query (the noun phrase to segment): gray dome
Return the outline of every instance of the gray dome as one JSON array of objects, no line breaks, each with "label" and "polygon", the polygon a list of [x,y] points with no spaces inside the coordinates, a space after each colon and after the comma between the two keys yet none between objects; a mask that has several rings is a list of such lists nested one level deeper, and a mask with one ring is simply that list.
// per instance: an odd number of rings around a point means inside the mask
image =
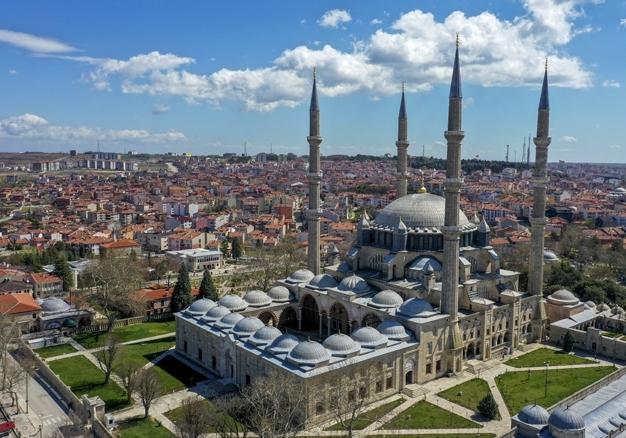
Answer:
[{"label": "gray dome", "polygon": [[338,290],[348,292],[352,292],[356,294],[365,293],[370,291],[370,287],[364,279],[356,275],[351,275],[344,278],[337,287]]},{"label": "gray dome", "polygon": [[240,320],[244,319],[244,318],[241,314],[235,313],[229,313],[220,319],[216,324],[219,327],[223,329],[229,329],[235,326]]},{"label": "gray dome", "polygon": [[608,310],[610,310],[609,306],[605,303],[601,303],[601,304],[596,307],[596,308],[598,312],[602,312]]},{"label": "gray dome", "polygon": [[406,328],[399,322],[391,319],[387,319],[379,324],[377,327],[378,331],[389,339],[399,341],[407,340],[410,336]]},{"label": "gray dome", "polygon": [[271,304],[272,300],[266,293],[260,290],[251,290],[246,293],[243,298],[250,306],[255,307],[260,307],[265,306]]},{"label": "gray dome", "polygon": [[320,289],[324,289],[336,287],[338,284],[336,280],[331,276],[327,274],[319,274],[313,277],[309,283],[309,286]]},{"label": "gray dome", "polygon": [[57,313],[66,312],[70,310],[71,306],[63,300],[59,298],[55,297],[45,298],[41,303],[41,306],[44,312],[49,313]]},{"label": "gray dome", "polygon": [[557,429],[564,430],[580,430],[585,428],[584,418],[582,416],[578,415],[571,410],[573,409],[568,409],[558,408],[551,413],[549,417],[548,424],[553,427]]},{"label": "gray dome", "polygon": [[[412,229],[430,227],[440,228],[444,226],[445,201],[443,197],[428,193],[415,193],[397,199],[386,206],[375,218],[372,222],[372,224],[393,229],[396,225],[400,217],[407,227]],[[459,226],[464,227],[470,227],[476,230],[476,225],[470,223],[464,213],[459,210]]]},{"label": "gray dome", "polygon": [[298,338],[293,335],[289,334],[283,334],[274,340],[270,346],[269,351],[275,354],[287,353],[299,343]]},{"label": "gray dome", "polygon": [[314,366],[330,361],[330,353],[318,342],[308,340],[298,343],[289,353],[287,359],[294,364],[301,366]]},{"label": "gray dome", "polygon": [[571,292],[565,289],[561,289],[548,296],[548,300],[554,304],[565,305],[571,305],[579,303],[578,298]]},{"label": "gray dome", "polygon": [[207,313],[202,317],[203,320],[211,322],[217,321],[226,315],[231,313],[229,309],[221,305],[217,305],[209,309]]},{"label": "gray dome", "polygon": [[403,303],[399,308],[398,313],[406,317],[410,318],[418,316],[422,314],[428,315],[429,313],[434,312],[433,307],[426,301],[422,299],[416,298],[411,298]]},{"label": "gray dome", "polygon": [[593,301],[589,300],[590,301],[586,301],[585,304],[588,308],[595,308],[596,306],[596,305]]},{"label": "gray dome", "polygon": [[186,310],[187,313],[194,315],[202,315],[206,313],[210,309],[217,306],[215,302],[207,298],[202,298],[193,302]]},{"label": "gray dome", "polygon": [[360,345],[347,335],[339,333],[330,336],[323,342],[323,346],[330,351],[331,355],[336,356],[346,356],[357,353],[359,352],[361,348]]},{"label": "gray dome", "polygon": [[619,193],[623,193],[626,194],[626,188],[620,187],[619,187],[614,190],[614,191]]},{"label": "gray dome", "polygon": [[246,309],[248,305],[239,295],[229,294],[224,296],[219,300],[219,304],[227,308],[231,311],[241,311]]},{"label": "gray dome", "polygon": [[519,420],[527,424],[538,425],[547,424],[550,416],[549,412],[546,409],[536,404],[524,406],[518,414]]},{"label": "gray dome", "polygon": [[544,261],[557,261],[559,260],[558,257],[553,251],[549,250],[544,250],[543,257],[544,257]]},{"label": "gray dome", "polygon": [[265,325],[261,320],[255,317],[245,317],[240,320],[234,325],[233,329],[233,333],[238,336],[245,337],[249,336],[253,334],[258,330],[264,327]]},{"label": "gray dome", "polygon": [[306,283],[310,281],[314,276],[314,275],[310,270],[306,269],[300,269],[291,274],[286,280],[287,282],[292,283]]},{"label": "gray dome", "polygon": [[379,331],[372,327],[361,327],[353,332],[351,336],[354,340],[361,344],[361,346],[368,348],[375,348],[383,346],[387,344],[387,337],[380,333]]},{"label": "gray dome", "polygon": [[399,306],[403,304],[403,299],[397,292],[390,290],[384,290],[377,293],[372,299],[369,304],[370,306],[378,308],[394,308]]},{"label": "gray dome", "polygon": [[442,270],[442,266],[440,262],[436,259],[432,257],[424,256],[425,257],[420,257],[413,262],[409,267],[409,269],[428,272],[438,272]]},{"label": "gray dome", "polygon": [[262,345],[266,345],[270,343],[282,335],[281,331],[275,327],[271,326],[263,326],[254,333],[248,340],[249,343],[260,346]]},{"label": "gray dome", "polygon": [[268,292],[268,296],[275,302],[285,302],[289,301],[290,297],[290,291],[284,286],[277,285],[271,288]]}]

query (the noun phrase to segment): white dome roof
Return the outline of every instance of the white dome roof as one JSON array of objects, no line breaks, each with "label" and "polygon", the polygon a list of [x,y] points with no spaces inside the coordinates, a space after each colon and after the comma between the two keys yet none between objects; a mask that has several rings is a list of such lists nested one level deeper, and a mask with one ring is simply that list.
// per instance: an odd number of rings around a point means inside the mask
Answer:
[{"label": "white dome roof", "polygon": [[585,428],[585,423],[583,417],[575,413],[572,409],[568,409],[558,408],[551,413],[549,417],[548,424],[553,427],[560,430],[580,430]]},{"label": "white dome roof", "polygon": [[406,328],[399,322],[391,319],[387,319],[382,322],[377,326],[377,330],[388,338],[392,340],[401,341],[409,339],[410,335]]},{"label": "white dome roof", "polygon": [[283,334],[278,328],[271,326],[263,326],[254,333],[248,340],[249,343],[260,346],[261,345],[266,345],[270,343]]},{"label": "white dome roof", "polygon": [[543,257],[544,257],[544,261],[555,261],[559,260],[558,257],[553,251],[549,250],[544,250]]},{"label": "white dome roof", "polygon": [[70,305],[60,298],[54,297],[44,299],[41,303],[41,306],[44,312],[49,313],[57,313],[66,312],[72,309]]},{"label": "white dome roof", "polygon": [[588,308],[595,308],[596,306],[596,305],[593,301],[589,300],[590,301],[586,301],[585,304]]},{"label": "white dome roof", "polygon": [[418,298],[412,298],[405,301],[400,307],[398,313],[406,317],[410,318],[419,316],[423,314],[427,315],[435,311],[428,301]]},{"label": "white dome roof", "polygon": [[314,276],[314,275],[310,270],[306,269],[301,269],[292,273],[286,280],[287,282],[292,283],[305,283],[310,281]]},{"label": "white dome roof", "polygon": [[233,333],[238,336],[245,337],[249,336],[253,334],[258,330],[266,325],[259,319],[255,317],[245,317],[236,323],[233,328]]},{"label": "white dome roof", "polygon": [[538,425],[547,424],[550,416],[549,412],[544,408],[536,404],[524,406],[518,414],[518,418],[523,422],[527,424]]},{"label": "white dome roof", "polygon": [[352,292],[358,294],[369,292],[370,288],[366,281],[362,278],[356,275],[351,275],[344,278],[337,287],[338,290],[346,292]]},{"label": "white dome roof", "polygon": [[358,353],[361,349],[360,345],[356,342],[349,336],[345,334],[338,333],[330,336],[323,342],[323,347],[330,351],[331,355],[336,356],[346,356]]},{"label": "white dome roof", "polygon": [[298,338],[293,335],[289,334],[283,334],[275,339],[269,347],[269,351],[275,354],[287,353],[299,343]]},{"label": "white dome roof", "polygon": [[285,302],[289,301],[290,297],[290,291],[284,286],[277,285],[271,288],[268,292],[268,296],[275,302]]},{"label": "white dome roof", "polygon": [[258,290],[251,290],[246,293],[243,298],[250,306],[255,307],[260,307],[265,306],[271,304],[272,300],[264,291]]},{"label": "white dome roof", "polygon": [[625,193],[626,195],[626,188],[620,187],[619,187],[614,190],[614,191],[620,193]]},{"label": "white dome roof", "polygon": [[187,313],[194,315],[202,315],[206,313],[210,309],[217,306],[215,302],[207,298],[202,298],[193,302],[186,310]]},{"label": "white dome roof", "polygon": [[372,299],[369,304],[370,306],[378,308],[394,308],[399,306],[403,304],[403,299],[397,292],[390,290],[384,290],[377,293]]},{"label": "white dome roof", "polygon": [[293,363],[300,366],[315,366],[330,361],[330,353],[318,342],[308,340],[298,343],[289,353],[287,357],[288,360]]},{"label": "white dome roof", "polygon": [[364,347],[369,348],[376,348],[387,345],[387,337],[380,333],[379,331],[372,327],[361,327],[353,332],[351,336],[352,338]]},{"label": "white dome roof", "polygon": [[309,283],[309,286],[320,289],[324,289],[336,287],[338,284],[336,280],[331,276],[327,274],[319,274],[314,276]]},{"label": "white dome roof", "polygon": [[427,256],[423,256],[416,259],[409,267],[409,269],[421,271],[426,272],[437,272],[442,271],[442,266],[440,262],[436,259],[432,257]]},{"label": "white dome roof", "polygon": [[602,312],[608,310],[610,310],[610,307],[605,303],[600,303],[596,308],[598,312]]},{"label": "white dome roof", "polygon": [[213,322],[218,320],[230,313],[231,313],[229,309],[221,305],[217,305],[209,309],[207,313],[201,319],[209,322]]},{"label": "white dome roof", "polygon": [[578,298],[571,292],[565,289],[561,289],[548,296],[548,300],[554,304],[567,305],[571,305],[579,303]]},{"label": "white dome roof", "polygon": [[219,327],[223,329],[228,329],[233,327],[241,320],[245,318],[240,314],[236,313],[229,313],[220,319],[216,324]]},{"label": "white dome roof", "polygon": [[227,308],[232,311],[241,311],[246,309],[248,305],[240,296],[232,294],[228,294],[219,299],[219,304]]}]

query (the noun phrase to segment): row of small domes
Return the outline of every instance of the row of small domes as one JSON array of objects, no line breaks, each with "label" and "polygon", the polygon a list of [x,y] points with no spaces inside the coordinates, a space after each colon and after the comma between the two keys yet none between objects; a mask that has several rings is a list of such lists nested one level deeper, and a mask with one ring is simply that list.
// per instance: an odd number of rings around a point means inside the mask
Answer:
[{"label": "row of small domes", "polygon": [[544,408],[536,404],[524,406],[518,415],[519,420],[527,424],[536,425],[544,425],[548,424],[551,426],[561,430],[581,430],[585,428],[584,418],[576,413],[571,409],[557,408],[551,414]]},{"label": "row of small domes", "polygon": [[267,293],[260,290],[252,290],[247,292],[243,298],[237,295],[231,294],[225,295],[219,299],[218,303],[206,298],[202,298],[193,302],[185,311],[193,315],[201,315],[206,313],[214,307],[219,306],[223,307],[231,311],[242,311],[249,307],[262,307],[270,304],[274,302],[279,303],[290,301],[290,292],[285,286],[273,286]]}]

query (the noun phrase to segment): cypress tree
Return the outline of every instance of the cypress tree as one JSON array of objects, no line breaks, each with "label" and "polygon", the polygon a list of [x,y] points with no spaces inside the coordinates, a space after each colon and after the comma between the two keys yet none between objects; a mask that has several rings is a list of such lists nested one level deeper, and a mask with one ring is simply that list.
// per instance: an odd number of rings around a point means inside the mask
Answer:
[{"label": "cypress tree", "polygon": [[181,311],[188,307],[192,303],[191,284],[188,271],[185,263],[182,263],[178,273],[177,283],[175,284],[170,304],[171,313],[175,313]]},{"label": "cypress tree", "polygon": [[214,301],[217,301],[219,297],[218,296],[217,290],[211,275],[210,271],[208,269],[204,271],[202,280],[200,285],[199,290],[200,297],[210,299]]},{"label": "cypress tree", "polygon": [[240,240],[238,238],[234,238],[233,240],[232,238],[232,245],[231,254],[233,258],[238,259],[243,255],[243,251]]},{"label": "cypress tree", "polygon": [[62,279],[64,291],[69,291],[74,285],[73,277],[67,260],[64,256],[58,256],[56,259],[54,273]]}]

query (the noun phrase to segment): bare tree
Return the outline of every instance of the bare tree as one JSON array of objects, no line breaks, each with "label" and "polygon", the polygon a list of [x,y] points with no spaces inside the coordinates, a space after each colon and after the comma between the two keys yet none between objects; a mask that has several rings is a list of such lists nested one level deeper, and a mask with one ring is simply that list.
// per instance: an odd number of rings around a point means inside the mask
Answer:
[{"label": "bare tree", "polygon": [[141,372],[142,365],[134,361],[126,360],[122,357],[122,359],[116,367],[116,373],[120,378],[122,382],[123,387],[126,392],[127,396],[127,400],[130,404],[132,398],[132,394],[135,390],[137,383],[138,378]]},{"label": "bare tree", "polygon": [[112,334],[109,334],[106,338],[104,347],[93,355],[98,359],[98,364],[105,376],[104,384],[108,383],[119,353],[121,348],[120,340]]},{"label": "bare tree", "polygon": [[197,438],[211,429],[211,413],[209,412],[206,400],[199,397],[190,397],[182,401],[181,410],[182,414],[180,420],[177,424],[177,435],[181,438]]},{"label": "bare tree", "polygon": [[329,409],[335,417],[336,423],[342,430],[346,432],[348,438],[352,438],[355,425],[358,417],[362,414],[367,402],[370,383],[369,379],[361,380],[354,378],[342,379],[334,386],[329,403]]},{"label": "bare tree", "polygon": [[161,395],[161,384],[155,371],[150,368],[141,370],[136,380],[135,390],[144,408],[144,418],[148,417],[150,408],[154,400]]},{"label": "bare tree", "polygon": [[16,391],[25,376],[24,370],[11,356],[11,351],[13,351],[19,341],[19,331],[16,324],[8,316],[0,315],[0,392],[9,394],[11,398],[13,407],[16,400]]}]

